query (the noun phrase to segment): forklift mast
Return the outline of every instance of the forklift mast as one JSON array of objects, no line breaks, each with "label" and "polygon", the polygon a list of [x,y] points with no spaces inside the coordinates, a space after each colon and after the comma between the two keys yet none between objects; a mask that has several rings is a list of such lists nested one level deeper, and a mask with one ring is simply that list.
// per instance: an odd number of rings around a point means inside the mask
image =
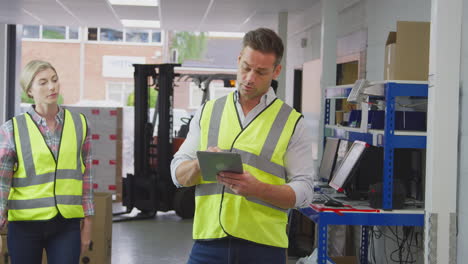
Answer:
[{"label": "forklift mast", "polygon": [[[175,210],[176,214],[183,218],[192,218],[195,210],[195,187],[176,188],[172,180],[170,166],[174,153],[184,138],[173,138],[173,105],[174,83],[175,78],[181,76],[173,71],[181,64],[134,64],[135,96],[134,121],[134,174],[128,174],[123,180],[123,205],[127,208],[126,212],[114,213],[114,216],[130,213],[134,207],[142,212],[136,217],[132,218],[114,219],[114,222],[125,221],[135,219],[145,219],[154,217],[157,211],[165,211]],[[223,74],[216,74],[206,75],[194,74],[188,76],[193,80],[199,83],[203,82],[205,87],[202,104],[209,99],[209,85],[212,80],[223,80],[226,86],[234,86],[235,75]],[[154,85],[158,92],[153,120],[149,120],[149,106],[148,102],[149,90]],[[157,131],[157,137],[153,138],[155,128]]]},{"label": "forklift mast", "polygon": [[[135,70],[134,74],[135,86],[135,117],[134,130],[135,134],[134,141],[134,175],[128,174],[123,183],[123,205],[129,209],[136,208],[142,211],[143,214],[154,215],[158,211],[168,211],[173,209],[173,202],[176,189],[171,179],[170,164],[173,157],[172,144],[172,133],[173,80],[178,75],[174,73],[174,67],[180,66],[180,64],[134,64]],[[155,112],[159,120],[157,130],[157,143],[153,145],[153,135],[155,123],[149,122],[148,90],[152,79],[159,92]],[[150,159],[156,158],[157,162],[157,166],[150,166]]]}]

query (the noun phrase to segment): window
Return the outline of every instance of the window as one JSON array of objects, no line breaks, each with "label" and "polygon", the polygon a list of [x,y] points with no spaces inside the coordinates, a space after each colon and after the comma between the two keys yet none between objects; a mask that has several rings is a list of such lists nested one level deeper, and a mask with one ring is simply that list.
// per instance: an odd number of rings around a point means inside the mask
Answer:
[{"label": "window", "polygon": [[173,63],[178,63],[178,51],[177,49],[173,49],[171,52],[170,62]]},{"label": "window", "polygon": [[215,80],[210,83],[210,99],[216,99],[226,95],[233,91],[235,90],[231,87],[224,87],[224,82],[219,80]]},{"label": "window", "polygon": [[144,43],[148,43],[149,41],[149,31],[147,30],[136,30],[132,29],[132,30],[127,29],[125,32],[126,32],[126,42]]},{"label": "window", "polygon": [[112,101],[119,103],[123,106],[127,105],[127,101],[130,94],[134,92],[134,84],[130,82],[107,82],[106,85],[106,99]]},{"label": "window", "polygon": [[161,32],[159,31],[153,31],[152,34],[152,42],[155,43],[161,43]]},{"label": "window", "polygon": [[[235,90],[235,88],[231,87],[224,87],[224,82],[220,80],[215,80],[211,82],[210,83],[210,95],[209,99],[211,100],[219,98],[226,95]],[[189,108],[194,109],[198,109],[200,106],[202,102],[203,96],[203,92],[194,82],[190,82],[189,91],[190,91],[189,98]]]},{"label": "window", "polygon": [[66,27],[54,26],[43,26],[43,28],[42,35],[43,39],[66,39]]},{"label": "window", "polygon": [[190,82],[190,86],[189,93],[190,91],[189,98],[189,108],[194,109],[198,109],[201,105],[202,104],[203,92],[194,82]]},{"label": "window", "polygon": [[100,29],[99,40],[102,41],[113,41],[122,42],[123,40],[123,32],[121,31],[116,30],[107,28],[102,28]]},{"label": "window", "polygon": [[109,42],[132,43],[160,44],[161,44],[162,32],[158,30],[140,29],[124,29],[123,31],[107,28],[87,28],[88,36],[87,40],[90,41]]},{"label": "window", "polygon": [[71,40],[78,41],[80,35],[78,27],[53,26],[26,25],[23,26],[22,38],[26,39],[47,40]]},{"label": "window", "polygon": [[22,37],[25,38],[40,38],[40,26],[34,26],[27,25],[23,26],[23,33]]},{"label": "window", "polygon": [[98,29],[96,28],[88,28],[88,41],[97,41],[98,39]]},{"label": "window", "polygon": [[71,27],[67,28],[69,29],[68,35],[69,39],[78,40],[79,38],[79,28],[75,27]]}]

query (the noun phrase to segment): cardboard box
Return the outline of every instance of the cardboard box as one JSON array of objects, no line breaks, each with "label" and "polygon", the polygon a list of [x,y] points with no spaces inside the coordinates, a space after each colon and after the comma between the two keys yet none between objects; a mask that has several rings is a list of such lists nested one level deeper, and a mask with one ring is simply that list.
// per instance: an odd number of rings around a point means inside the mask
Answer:
[{"label": "cardboard box", "polygon": [[335,125],[341,125],[343,122],[344,112],[342,111],[337,112],[339,111],[335,112]]},{"label": "cardboard box", "polygon": [[0,257],[0,264],[4,264],[11,263],[8,253],[7,244],[7,236],[2,234],[1,237],[2,244],[1,248]]},{"label": "cardboard box", "polygon": [[94,190],[98,192],[107,192],[115,194],[117,199],[121,199],[122,159],[122,137],[123,113],[121,107],[93,107],[71,106],[67,106],[68,109],[76,113],[82,113],[86,116],[89,123],[92,141],[93,153],[93,162],[92,169],[94,172]]},{"label": "cardboard box", "polygon": [[386,44],[385,54],[384,77],[385,80],[417,80],[428,81],[429,60],[430,22],[421,22],[399,21],[397,23],[397,31],[389,33]]},{"label": "cardboard box", "polygon": [[80,263],[99,264],[110,264],[111,262],[112,229],[112,193],[95,193],[94,199],[95,205],[95,215],[93,220],[91,244],[89,250],[82,255]]},{"label": "cardboard box", "polygon": [[340,257],[331,257],[332,260],[337,264],[358,264],[358,258],[355,256],[342,256]]},{"label": "cardboard box", "polygon": [[5,224],[3,228],[1,229],[0,230],[0,235],[7,235],[8,231],[8,224]]}]

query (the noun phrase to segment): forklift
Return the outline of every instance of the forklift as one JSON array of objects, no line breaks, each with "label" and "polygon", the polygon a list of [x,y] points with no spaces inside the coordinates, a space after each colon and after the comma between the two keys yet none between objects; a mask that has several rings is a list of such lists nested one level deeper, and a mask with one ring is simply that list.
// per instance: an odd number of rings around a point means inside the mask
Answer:
[{"label": "forklift", "polygon": [[[187,187],[177,188],[173,183],[171,176],[170,166],[173,156],[183,142],[188,130],[189,120],[184,126],[185,135],[174,136],[172,115],[174,87],[174,79],[183,77],[190,78],[202,88],[204,85],[202,104],[209,99],[209,83],[214,80],[223,80],[226,85],[234,86],[235,75],[231,74],[209,75],[195,74],[182,76],[173,70],[181,64],[134,64],[135,99],[134,124],[134,174],[127,174],[122,183],[122,205],[126,207],[126,212],[114,213],[114,222],[154,218],[158,210],[165,212],[173,210],[183,219],[193,218],[195,210],[195,187]],[[159,91],[152,120],[149,120],[149,112],[150,106],[148,100],[150,88]],[[131,217],[122,215],[131,213],[134,208],[140,209],[140,214]],[[156,137],[153,136],[156,129]]]}]

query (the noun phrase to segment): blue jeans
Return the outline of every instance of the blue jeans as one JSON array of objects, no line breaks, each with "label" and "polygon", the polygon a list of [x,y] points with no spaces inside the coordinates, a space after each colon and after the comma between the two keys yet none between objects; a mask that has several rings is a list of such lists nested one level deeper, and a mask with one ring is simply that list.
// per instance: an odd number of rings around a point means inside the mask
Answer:
[{"label": "blue jeans", "polygon": [[80,225],[80,219],[65,219],[59,215],[49,221],[13,221],[8,223],[8,234],[7,239],[8,249],[12,264],[41,264],[43,249],[45,249],[47,254],[48,264],[79,264],[81,246]]},{"label": "blue jeans", "polygon": [[225,238],[209,241],[195,241],[187,264],[286,264],[286,249],[284,248],[273,247],[259,244],[235,238]]}]

